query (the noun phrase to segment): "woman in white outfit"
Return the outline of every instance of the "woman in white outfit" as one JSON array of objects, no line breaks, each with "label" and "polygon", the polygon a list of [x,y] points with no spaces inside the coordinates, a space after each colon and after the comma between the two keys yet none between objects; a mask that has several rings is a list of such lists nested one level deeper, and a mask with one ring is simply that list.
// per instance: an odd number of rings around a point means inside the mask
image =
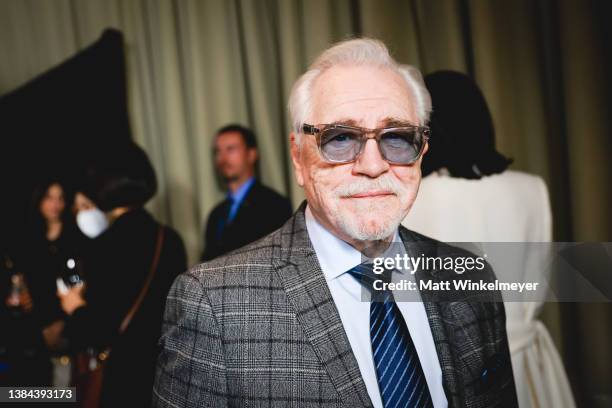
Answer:
[{"label": "woman in white outfit", "polygon": [[[423,161],[423,178],[417,199],[402,225],[444,242],[473,242],[486,244],[492,242],[550,242],[552,237],[551,214],[547,187],[540,177],[506,169],[511,161],[495,151],[492,119],[482,94],[472,79],[458,72],[442,71],[427,76],[425,80],[432,97],[433,113],[431,120],[432,133],[430,148]],[[562,362],[547,329],[537,318],[542,302],[506,302],[507,327],[519,404],[520,408],[574,408],[575,404]],[[540,263],[541,274],[546,273],[543,257],[534,257],[534,251],[527,251],[517,258],[526,263]]]}]

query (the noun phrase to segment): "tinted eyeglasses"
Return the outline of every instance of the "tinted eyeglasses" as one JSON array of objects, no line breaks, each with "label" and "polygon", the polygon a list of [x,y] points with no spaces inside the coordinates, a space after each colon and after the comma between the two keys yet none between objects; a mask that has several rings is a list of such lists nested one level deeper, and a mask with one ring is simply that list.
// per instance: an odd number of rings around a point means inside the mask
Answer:
[{"label": "tinted eyeglasses", "polygon": [[320,153],[325,160],[332,163],[349,163],[355,161],[362,152],[368,139],[376,139],[381,155],[386,161],[393,164],[408,165],[418,160],[430,135],[430,128],[420,126],[409,126],[373,129],[364,128],[338,124],[328,124],[314,125],[304,124],[302,129],[305,134],[315,135]]}]

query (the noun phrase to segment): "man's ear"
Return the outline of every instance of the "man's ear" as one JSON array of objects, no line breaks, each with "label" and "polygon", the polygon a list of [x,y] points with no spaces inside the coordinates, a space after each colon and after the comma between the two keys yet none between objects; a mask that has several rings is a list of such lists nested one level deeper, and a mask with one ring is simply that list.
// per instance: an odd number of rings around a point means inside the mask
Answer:
[{"label": "man's ear", "polygon": [[247,154],[247,158],[250,164],[253,165],[255,164],[258,159],[258,152],[257,148],[249,148]]},{"label": "man's ear", "polygon": [[426,142],[423,150],[422,156],[424,156],[427,152],[429,149],[429,144],[430,143]]},{"label": "man's ear", "polygon": [[291,131],[290,136],[290,149],[291,157],[294,169],[296,180],[299,186],[303,187],[304,184],[303,169],[300,159],[300,147],[297,140],[295,133]]}]

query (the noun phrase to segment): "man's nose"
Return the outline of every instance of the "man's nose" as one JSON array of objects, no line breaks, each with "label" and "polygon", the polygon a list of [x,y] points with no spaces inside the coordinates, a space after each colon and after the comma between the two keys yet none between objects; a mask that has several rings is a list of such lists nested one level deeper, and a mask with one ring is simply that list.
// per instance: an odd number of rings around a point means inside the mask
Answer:
[{"label": "man's nose", "polygon": [[361,154],[353,165],[353,173],[365,175],[374,179],[389,170],[389,163],[385,161],[380,152],[377,143],[375,139],[369,139],[366,143]]}]

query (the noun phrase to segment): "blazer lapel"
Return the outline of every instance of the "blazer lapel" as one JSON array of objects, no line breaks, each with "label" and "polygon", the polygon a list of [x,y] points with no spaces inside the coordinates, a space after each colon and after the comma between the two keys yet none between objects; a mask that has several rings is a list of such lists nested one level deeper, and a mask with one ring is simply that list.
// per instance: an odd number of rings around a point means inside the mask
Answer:
[{"label": "blazer lapel", "polygon": [[306,204],[304,201],[293,217],[282,228],[281,239],[276,248],[277,252],[273,258],[273,265],[282,282],[288,298],[296,313],[297,318],[320,360],[328,373],[342,402],[353,407],[372,407],[371,402],[356,360],[347,337],[339,314],[332,297],[306,229],[304,212]]},{"label": "blazer lapel", "polygon": [[[449,305],[436,302],[431,299],[425,294],[421,293],[422,298],[432,333],[439,362],[441,367],[443,378],[443,385],[448,403],[448,407],[458,407],[462,406],[461,392],[458,380],[457,369],[454,362],[453,353],[444,322],[444,308],[451,307]],[[415,252],[429,256],[436,256],[438,251],[434,241],[425,242],[406,228],[400,226],[400,235],[408,253],[416,254]],[[416,274],[416,280],[426,279],[441,280],[436,277],[435,270],[419,270]]]}]

